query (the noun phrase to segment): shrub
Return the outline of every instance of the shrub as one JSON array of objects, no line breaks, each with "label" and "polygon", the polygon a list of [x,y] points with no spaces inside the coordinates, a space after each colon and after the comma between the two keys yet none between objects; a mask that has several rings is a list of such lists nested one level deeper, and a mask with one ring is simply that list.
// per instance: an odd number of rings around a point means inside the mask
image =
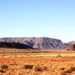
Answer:
[{"label": "shrub", "polygon": [[68,70],[63,71],[66,73],[71,73],[72,72],[69,68]]},{"label": "shrub", "polygon": [[41,72],[42,71],[47,70],[47,67],[43,66],[45,67],[37,66],[35,67],[35,71]]},{"label": "shrub", "polygon": [[61,75],[66,75],[72,72],[71,69],[70,69],[63,71]]},{"label": "shrub", "polygon": [[26,64],[24,67],[24,69],[32,69],[33,67],[34,66],[30,64]]},{"label": "shrub", "polygon": [[8,69],[8,65],[4,64],[5,65],[1,65],[1,69]]},{"label": "shrub", "polygon": [[58,57],[62,57],[61,54],[58,54],[57,58]]},{"label": "shrub", "polygon": [[65,68],[63,67],[61,68],[59,69],[61,70],[65,70]]},{"label": "shrub", "polygon": [[75,71],[75,66],[71,66],[69,69],[62,71],[64,72],[60,75],[65,75],[74,71]]},{"label": "shrub", "polygon": [[0,66],[0,71],[1,73],[5,73],[8,69],[8,65],[4,64]]},{"label": "shrub", "polygon": [[0,71],[1,73],[5,73],[5,72],[2,68]]},{"label": "shrub", "polygon": [[71,71],[75,71],[75,66],[71,66],[73,67],[70,67]]}]

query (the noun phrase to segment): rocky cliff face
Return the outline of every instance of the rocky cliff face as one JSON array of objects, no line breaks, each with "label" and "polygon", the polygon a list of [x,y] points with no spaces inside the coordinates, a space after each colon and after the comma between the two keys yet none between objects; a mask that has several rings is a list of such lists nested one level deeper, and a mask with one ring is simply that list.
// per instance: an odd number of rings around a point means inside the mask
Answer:
[{"label": "rocky cliff face", "polygon": [[64,48],[65,45],[66,44],[61,41],[62,40],[50,38],[44,37],[37,37],[39,38],[33,37],[34,38],[28,37],[24,37],[26,38],[0,38],[0,41],[3,42],[8,42],[12,43],[12,42],[24,44],[34,48],[43,49],[60,49]]}]

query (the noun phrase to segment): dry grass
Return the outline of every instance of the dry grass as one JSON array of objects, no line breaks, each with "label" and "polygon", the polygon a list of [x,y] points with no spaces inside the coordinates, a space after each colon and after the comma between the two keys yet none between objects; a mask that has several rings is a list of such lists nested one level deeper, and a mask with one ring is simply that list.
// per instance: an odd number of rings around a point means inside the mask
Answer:
[{"label": "dry grass", "polygon": [[23,50],[17,49],[19,50],[15,49],[9,49],[1,48],[0,51],[0,75],[75,75],[75,52],[73,51],[69,51],[63,50],[65,51],[58,51],[60,50],[56,51],[55,50],[51,51],[47,50],[41,51],[35,50],[37,51],[33,50],[34,51],[30,50]]}]

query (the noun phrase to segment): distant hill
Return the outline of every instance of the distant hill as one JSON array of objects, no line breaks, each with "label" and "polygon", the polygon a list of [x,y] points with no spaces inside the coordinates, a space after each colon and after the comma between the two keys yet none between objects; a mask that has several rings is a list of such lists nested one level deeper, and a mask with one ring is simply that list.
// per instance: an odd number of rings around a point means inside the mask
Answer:
[{"label": "distant hill", "polygon": [[69,42],[65,48],[67,49],[65,50],[71,51],[75,51],[75,41],[70,41],[72,42]]},{"label": "distant hill", "polygon": [[52,38],[42,37],[36,37],[38,38],[34,37],[26,37],[22,38],[0,38],[0,42],[4,42],[13,43],[14,42],[15,43],[19,43],[21,45],[26,45],[33,48],[42,49],[61,49],[65,47],[65,42],[64,44],[61,40]]},{"label": "distant hill", "polygon": [[24,49],[33,49],[33,48],[27,45],[19,43],[17,43],[11,42],[13,43],[9,42],[0,42],[0,48],[11,48]]}]

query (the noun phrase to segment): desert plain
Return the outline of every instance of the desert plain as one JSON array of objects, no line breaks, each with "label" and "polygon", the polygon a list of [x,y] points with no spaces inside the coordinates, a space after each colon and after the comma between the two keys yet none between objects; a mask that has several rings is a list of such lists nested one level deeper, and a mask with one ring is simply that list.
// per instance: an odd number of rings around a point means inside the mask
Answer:
[{"label": "desert plain", "polygon": [[11,48],[13,49],[9,48],[0,48],[0,75],[75,75],[75,53],[74,51],[58,50],[34,50],[28,49],[30,50],[26,49],[28,50],[24,49],[17,49]]}]

